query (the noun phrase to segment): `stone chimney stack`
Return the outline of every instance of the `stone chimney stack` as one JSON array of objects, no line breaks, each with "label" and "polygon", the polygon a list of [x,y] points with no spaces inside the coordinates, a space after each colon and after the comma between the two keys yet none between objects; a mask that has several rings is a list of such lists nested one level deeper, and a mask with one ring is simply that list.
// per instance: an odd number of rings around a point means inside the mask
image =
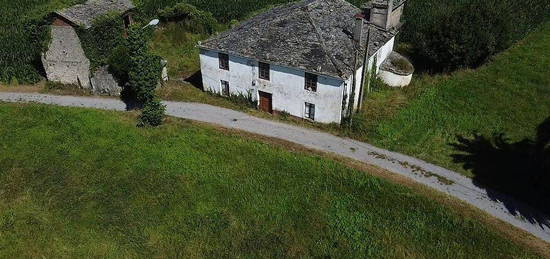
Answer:
[{"label": "stone chimney stack", "polygon": [[396,29],[400,27],[401,23],[401,17],[403,12],[404,4],[407,0],[371,0],[361,7],[365,14],[366,19],[372,24],[382,29],[387,30]]},{"label": "stone chimney stack", "polygon": [[360,14],[355,15],[355,22],[353,34],[353,38],[358,47],[359,47],[362,41],[363,35],[363,30],[365,22],[365,18],[363,14],[362,13],[358,13]]}]

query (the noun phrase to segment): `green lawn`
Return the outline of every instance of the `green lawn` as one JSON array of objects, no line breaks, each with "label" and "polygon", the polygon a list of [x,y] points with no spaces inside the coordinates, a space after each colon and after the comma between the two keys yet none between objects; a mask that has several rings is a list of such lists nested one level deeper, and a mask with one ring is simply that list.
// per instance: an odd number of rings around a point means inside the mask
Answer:
[{"label": "green lawn", "polygon": [[189,32],[187,28],[181,25],[174,23],[165,24],[156,31],[153,38],[151,46],[153,54],[160,56],[168,61],[168,67],[169,77],[174,79],[187,78],[200,69],[199,50],[196,46],[198,45],[198,41],[207,39],[210,35]]},{"label": "green lawn", "polygon": [[505,133],[512,143],[527,138],[534,139],[537,126],[550,116],[550,22],[546,24],[509,50],[497,56],[485,66],[475,70],[462,71],[446,76],[425,77],[416,80],[407,90],[385,90],[373,94],[367,103],[365,118],[367,125],[363,133],[357,137],[368,141],[379,146],[406,153],[460,172],[466,175],[472,176],[471,172],[462,168],[462,164],[454,163],[451,155],[458,153],[450,144],[457,142],[457,136],[471,137],[474,132],[490,137],[494,134]]},{"label": "green lawn", "polygon": [[[354,132],[331,125],[313,124],[305,121],[285,119],[290,123],[311,127],[369,142],[381,147],[408,154],[451,169],[470,177],[474,176],[470,169],[464,169],[463,164],[453,161],[453,155],[461,152],[451,145],[457,143],[457,136],[470,138],[476,133],[489,137],[504,133],[510,142],[516,142],[526,138],[533,139],[536,133],[537,126],[550,116],[550,48],[550,23],[546,23],[512,48],[497,56],[485,66],[475,70],[464,70],[448,75],[417,75],[411,86],[403,89],[378,89],[367,97],[364,109],[359,116],[361,123]],[[223,98],[208,95],[190,85],[172,83],[167,87],[159,90],[159,95],[165,99],[183,101],[202,102],[234,109],[243,109]],[[284,119],[248,109],[243,110],[263,118]],[[162,32],[158,34],[155,46],[163,46],[161,35],[173,34]],[[187,70],[188,75],[195,70]]]},{"label": "green lawn", "polygon": [[530,249],[506,239],[496,230],[480,223],[481,215],[473,217],[447,204],[441,204],[407,187],[400,186],[314,155],[286,151],[278,147],[174,119],[158,129],[140,129],[135,127],[135,115],[93,110],[37,105],[0,104],[0,246],[0,257],[211,257],[328,257],[375,257],[467,258],[538,257]]}]

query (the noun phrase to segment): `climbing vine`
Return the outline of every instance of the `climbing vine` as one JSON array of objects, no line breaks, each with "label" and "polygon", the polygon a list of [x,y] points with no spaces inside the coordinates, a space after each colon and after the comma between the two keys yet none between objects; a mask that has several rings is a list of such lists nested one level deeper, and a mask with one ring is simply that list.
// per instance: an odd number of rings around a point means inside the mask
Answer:
[{"label": "climbing vine", "polygon": [[78,34],[87,57],[90,59],[92,71],[99,66],[107,65],[110,58],[115,49],[124,43],[124,25],[120,13],[113,12],[97,18],[93,23],[92,27],[87,29],[80,27],[78,30]]},{"label": "climbing vine", "polygon": [[161,124],[165,108],[156,95],[155,90],[159,82],[161,74],[161,68],[160,57],[153,55],[149,49],[149,42],[151,37],[151,33],[150,29],[142,27],[138,25],[134,25],[129,30],[126,44],[128,52],[129,61],[128,76],[128,85],[129,89],[134,95],[137,102],[143,106],[142,114],[139,119],[138,126],[157,126]]}]

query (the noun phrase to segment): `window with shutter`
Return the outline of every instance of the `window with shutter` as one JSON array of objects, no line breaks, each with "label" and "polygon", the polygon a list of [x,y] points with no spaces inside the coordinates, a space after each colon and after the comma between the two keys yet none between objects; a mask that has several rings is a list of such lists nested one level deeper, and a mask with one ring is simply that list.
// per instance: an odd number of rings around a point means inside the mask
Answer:
[{"label": "window with shutter", "polygon": [[225,70],[229,70],[229,56],[226,54],[220,53],[218,54],[219,60],[219,68]]},{"label": "window with shutter", "polygon": [[222,95],[224,96],[228,96],[230,95],[229,88],[229,82],[227,81],[221,80],[221,85]]},{"label": "window with shutter", "polygon": [[311,120],[315,120],[315,105],[310,103],[305,102],[305,116],[306,118]]},{"label": "window with shutter", "polygon": [[259,65],[259,78],[261,79],[268,80],[269,82],[270,78],[270,66],[269,64],[260,62]]},{"label": "window with shutter", "polygon": [[317,90],[318,76],[313,74],[307,73],[305,75],[305,89],[309,91],[316,92]]}]

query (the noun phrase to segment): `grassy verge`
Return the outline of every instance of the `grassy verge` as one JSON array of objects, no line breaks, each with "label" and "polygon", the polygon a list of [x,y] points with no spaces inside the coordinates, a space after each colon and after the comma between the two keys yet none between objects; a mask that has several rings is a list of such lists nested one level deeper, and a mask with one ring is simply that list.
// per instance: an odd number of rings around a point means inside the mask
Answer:
[{"label": "grassy verge", "polygon": [[200,70],[199,51],[197,47],[198,41],[207,39],[210,35],[192,33],[185,27],[176,23],[170,23],[164,25],[155,32],[154,37],[151,44],[152,52],[157,55],[162,57],[168,61],[168,67],[169,77],[176,79],[189,77],[195,72]]},{"label": "grassy verge", "polygon": [[[335,126],[315,124],[305,121],[273,116],[237,105],[226,99],[207,94],[187,83],[171,82],[157,92],[165,100],[200,102],[228,108],[241,110],[263,118],[278,119],[299,125],[324,130],[339,135],[343,135],[370,142],[380,146],[415,156],[457,171],[468,176],[473,176],[471,170],[464,169],[462,164],[454,162],[452,156],[457,152],[451,144],[457,143],[457,136],[471,136],[474,132],[486,135],[505,133],[512,141],[533,137],[539,124],[550,115],[550,75],[547,69],[550,63],[550,36],[550,23],[546,23],[538,30],[509,50],[495,57],[493,61],[478,70],[467,70],[448,75],[431,76],[419,75],[410,86],[404,89],[379,89],[368,96],[364,109],[359,117],[363,123],[359,132],[350,132]],[[153,48],[157,54],[168,57],[171,74],[176,77],[192,75],[198,68],[198,55],[186,56],[195,50],[189,50],[201,36],[177,33],[179,27],[170,25],[156,33]],[[38,90],[46,93],[71,94],[76,92],[40,88]],[[13,91],[19,88],[24,91],[30,87],[5,87],[0,87],[0,91]],[[174,37],[181,37],[179,47],[174,47],[172,43]]]},{"label": "grassy verge", "polygon": [[458,136],[470,138],[474,132],[489,137],[496,134],[505,134],[511,142],[519,141],[525,138],[533,139],[537,128],[550,114],[550,54],[550,23],[546,23],[538,30],[509,50],[497,56],[488,64],[480,69],[461,71],[448,76],[441,76],[419,79],[406,91],[388,90],[373,94],[368,102],[364,115],[367,120],[374,117],[374,122],[367,126],[365,134],[360,137],[380,146],[409,154],[450,168],[469,176],[473,176],[472,172],[463,168],[463,164],[454,162],[453,155],[460,152],[452,144],[458,143]]},{"label": "grassy verge", "polygon": [[477,217],[470,217],[446,205],[439,204],[412,190],[363,173],[318,156],[286,151],[271,145],[178,120],[156,129],[139,129],[134,126],[134,115],[111,112],[36,105],[0,104],[0,183],[0,253],[2,257],[25,256],[49,256],[167,257],[176,256],[199,257],[241,256],[248,257],[314,256],[351,257],[361,256],[386,257],[537,257],[530,248],[506,239],[494,229],[483,225]]}]

